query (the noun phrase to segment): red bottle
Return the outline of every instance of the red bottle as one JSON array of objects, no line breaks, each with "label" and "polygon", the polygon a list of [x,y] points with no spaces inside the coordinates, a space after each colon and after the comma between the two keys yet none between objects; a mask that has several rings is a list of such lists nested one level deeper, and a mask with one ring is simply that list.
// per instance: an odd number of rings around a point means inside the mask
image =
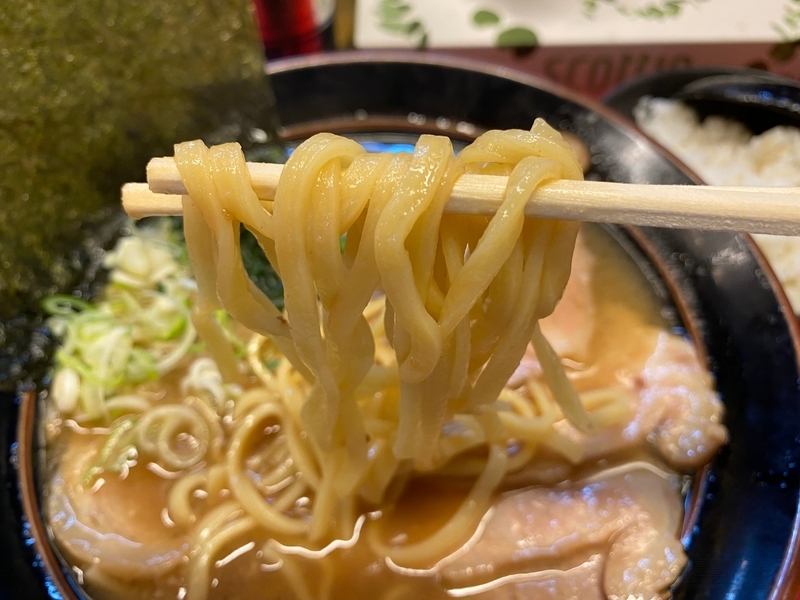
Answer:
[{"label": "red bottle", "polygon": [[323,40],[321,32],[316,22],[314,8],[311,0],[254,0],[262,40],[267,58],[272,59],[301,54],[307,54],[321,51],[323,47]]}]

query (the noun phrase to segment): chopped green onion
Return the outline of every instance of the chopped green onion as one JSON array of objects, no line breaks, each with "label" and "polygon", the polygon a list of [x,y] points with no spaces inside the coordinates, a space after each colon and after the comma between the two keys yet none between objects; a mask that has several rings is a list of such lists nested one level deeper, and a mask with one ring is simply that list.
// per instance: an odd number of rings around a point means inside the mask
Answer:
[{"label": "chopped green onion", "polygon": [[139,348],[133,348],[130,353],[125,372],[125,379],[131,383],[138,383],[157,379],[159,374],[155,358],[148,352]]},{"label": "chopped green onion", "polygon": [[46,312],[52,315],[72,315],[81,311],[94,309],[89,302],[67,295],[52,295],[42,301],[42,306]]},{"label": "chopped green onion", "polygon": [[73,412],[77,405],[80,394],[81,379],[77,371],[68,367],[63,367],[54,374],[51,390],[52,395],[59,410],[63,413]]},{"label": "chopped green onion", "polygon": [[[134,427],[137,422],[133,419],[128,418],[120,421],[113,427],[100,451],[97,461],[90,467],[84,475],[83,484],[89,486],[94,478],[113,465],[121,466],[118,460],[111,461],[112,456],[120,444],[128,439],[127,435]],[[126,454],[127,448],[134,447],[133,444],[128,444],[123,450],[122,454]]]},{"label": "chopped green onion", "polygon": [[[62,340],[62,348],[56,352],[56,373],[61,373],[61,389],[68,391],[53,399],[65,412],[82,411],[85,417],[109,419],[108,399],[135,392],[135,386],[156,379],[176,366],[196,344],[197,335],[190,318],[191,298],[195,287],[190,280],[184,264],[176,260],[181,251],[169,241],[174,238],[169,228],[141,230],[132,225],[133,234],[120,240],[114,249],[105,256],[104,265],[110,269],[109,280],[102,297],[94,304],[62,294],[44,300],[43,306],[53,316],[50,320],[52,334]],[[219,315],[221,322],[230,323],[230,317]],[[76,379],[79,383],[78,397],[75,399]]]}]

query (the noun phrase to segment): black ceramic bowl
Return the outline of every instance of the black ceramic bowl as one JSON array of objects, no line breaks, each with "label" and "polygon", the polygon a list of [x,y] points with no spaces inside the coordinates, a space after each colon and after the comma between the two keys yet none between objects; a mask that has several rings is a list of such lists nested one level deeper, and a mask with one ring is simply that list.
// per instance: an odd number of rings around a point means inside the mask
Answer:
[{"label": "black ceramic bowl", "polygon": [[603,98],[603,103],[633,120],[633,109],[643,97],[679,98],[696,109],[702,119],[710,115],[726,116],[743,123],[752,131],[758,134],[778,125],[800,126],[800,82],[758,70],[720,67],[716,68],[696,68],[659,72],[638,78],[617,87]]},{"label": "black ceramic bowl", "polygon": [[[640,266],[673,315],[704,354],[726,404],[730,443],[697,478],[688,499],[683,536],[691,562],[674,590],[675,597],[717,600],[793,598],[800,460],[800,394],[798,390],[798,331],[786,300],[768,266],[746,237],[733,234],[639,228],[608,228],[611,233]],[[693,176],[610,111],[537,79],[500,68],[415,54],[349,54],[291,60],[269,66],[287,141],[299,140],[320,129],[348,134],[370,141],[407,143],[422,133],[444,133],[463,143],[488,128],[527,128],[537,116],[582,140],[591,154],[588,178],[622,182],[691,184]],[[0,409],[0,597],[36,599],[73,594],[76,587],[67,569],[59,563],[47,538],[38,507],[36,483],[36,396],[29,392],[12,401],[3,397]]]},{"label": "black ceramic bowl", "polygon": [[634,109],[643,98],[662,98],[679,99],[693,108],[701,119],[711,116],[721,116],[740,122],[756,135],[775,127],[786,125],[800,128],[800,82],[762,71],[741,68],[707,67],[665,71],[647,75],[618,86],[603,98],[603,103],[634,122]]}]

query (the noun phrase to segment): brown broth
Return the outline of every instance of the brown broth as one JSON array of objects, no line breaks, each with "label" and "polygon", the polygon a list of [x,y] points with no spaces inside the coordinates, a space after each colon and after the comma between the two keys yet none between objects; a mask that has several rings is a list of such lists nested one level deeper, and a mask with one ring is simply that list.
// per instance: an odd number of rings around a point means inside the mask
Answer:
[{"label": "brown broth", "polygon": [[[399,537],[412,541],[423,538],[438,529],[454,511],[469,491],[469,484],[463,481],[422,478],[408,484],[393,508],[387,509],[379,520],[365,523],[361,537],[352,547],[334,551],[322,560],[287,554],[282,570],[270,570],[259,550],[267,540],[265,535],[256,533],[223,549],[216,558],[209,598],[215,600],[234,598],[261,598],[267,600],[298,598],[361,599],[425,598],[433,600],[450,598],[434,574],[412,576],[393,571],[384,560],[373,554],[365,539],[369,529],[379,528],[378,535],[387,540]],[[592,292],[596,301],[596,322],[600,325],[591,339],[589,361],[571,374],[578,390],[589,390],[627,381],[640,371],[654,347],[657,334],[667,329],[660,305],[650,286],[632,261],[609,235],[596,226],[584,226],[582,233],[584,242],[596,260],[592,274]],[[134,497],[141,507],[141,514],[131,508],[130,519],[146,518],[148,530],[159,527],[162,517],[165,481],[147,471],[144,460],[132,468],[126,480],[108,481],[97,491],[99,501],[103,495],[118,494]],[[152,582],[122,582],[108,578],[98,581],[87,564],[76,564],[84,571],[85,589],[96,599],[137,600],[147,598],[183,598],[185,582],[179,575],[181,568]],[[61,468],[72,460],[85,463],[85,454],[96,452],[101,440],[62,427],[53,455],[62,457]],[[611,458],[602,464],[586,465],[580,472],[581,476],[606,466],[629,460],[649,459],[646,454],[636,453]],[[175,531],[162,523],[166,535],[175,535]],[[225,559],[234,552],[241,552],[236,558]],[[472,598],[499,597],[478,595]],[[472,532],[465,532],[465,542]]]},{"label": "brown broth", "polygon": [[662,315],[661,307],[652,288],[633,261],[611,237],[597,226],[583,225],[581,232],[585,244],[596,260],[592,281],[592,292],[596,300],[596,321],[598,325],[590,345],[590,368],[583,373],[574,373],[573,381],[578,391],[593,389],[608,386],[625,380],[640,371],[653,349],[657,334],[667,329],[668,325]]}]

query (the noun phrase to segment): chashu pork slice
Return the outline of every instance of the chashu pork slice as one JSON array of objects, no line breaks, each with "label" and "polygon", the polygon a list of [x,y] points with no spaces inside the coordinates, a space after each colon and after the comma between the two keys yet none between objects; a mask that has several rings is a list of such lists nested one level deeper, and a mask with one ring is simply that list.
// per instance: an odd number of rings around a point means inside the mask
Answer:
[{"label": "chashu pork slice", "polygon": [[559,489],[534,488],[510,494],[500,501],[486,517],[483,530],[477,538],[443,562],[439,576],[451,596],[469,595],[484,600],[518,599],[533,600],[579,600],[611,597],[655,599],[675,581],[685,565],[686,557],[679,536],[683,513],[681,496],[667,477],[634,462],[627,471],[608,474],[584,483],[572,484]]}]

